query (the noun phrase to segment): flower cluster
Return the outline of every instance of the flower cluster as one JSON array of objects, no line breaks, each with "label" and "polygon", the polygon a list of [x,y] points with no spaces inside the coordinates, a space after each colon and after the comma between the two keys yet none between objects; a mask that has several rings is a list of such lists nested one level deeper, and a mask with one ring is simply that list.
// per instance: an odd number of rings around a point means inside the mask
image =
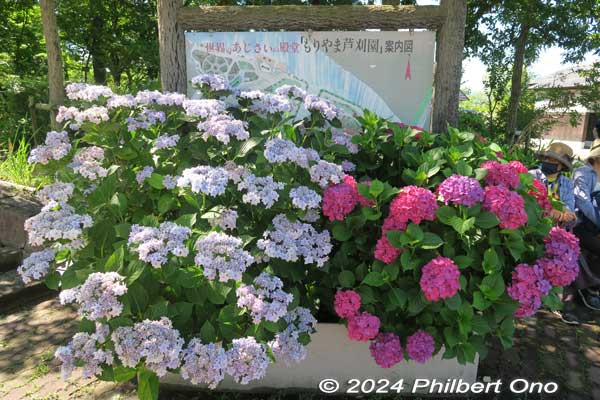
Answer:
[{"label": "flower cluster", "polygon": [[304,210],[310,209],[314,209],[318,208],[321,201],[321,196],[316,192],[312,190],[305,186],[300,186],[290,190],[290,197],[294,206],[299,209]]},{"label": "flower cluster", "polygon": [[198,100],[187,100],[183,101],[183,107],[187,116],[191,117],[195,117],[206,118],[217,115],[225,111],[226,106],[224,102],[218,100],[210,99],[202,99]]},{"label": "flower cluster", "polygon": [[346,147],[351,154],[355,154],[359,152],[359,145],[352,143],[352,139],[353,135],[349,134],[342,130],[334,128],[331,129],[332,141],[334,143]]},{"label": "flower cluster", "polygon": [[68,133],[65,131],[58,132],[56,131],[52,131],[47,133],[45,140],[45,144],[37,147],[32,150],[28,159],[28,163],[35,163],[46,164],[51,160],[59,160],[65,157],[71,149],[71,145],[69,141]]},{"label": "flower cluster", "polygon": [[292,141],[276,138],[267,141],[265,145],[264,156],[271,163],[275,163],[292,162],[303,168],[309,168],[309,162],[312,161],[318,162],[320,158],[317,152],[312,149],[306,149],[295,145]]},{"label": "flower cluster", "polygon": [[246,337],[232,340],[232,346],[227,352],[228,364],[227,373],[233,377],[235,381],[241,384],[247,384],[252,381],[261,379],[265,376],[268,365],[270,361],[267,352],[266,346],[257,342],[254,337]]},{"label": "flower cluster", "polygon": [[434,194],[427,189],[415,186],[405,186],[402,190],[394,199],[390,205],[390,211],[389,218],[393,218],[394,220],[407,222],[410,221],[418,225],[424,220],[431,221],[435,220],[435,212],[439,208]]},{"label": "flower cluster", "polygon": [[67,346],[62,346],[58,347],[55,353],[55,357],[61,362],[61,374],[63,379],[69,378],[74,370],[76,361],[81,363],[83,368],[82,374],[85,379],[102,374],[101,365],[103,364],[112,365],[114,361],[114,356],[112,352],[98,347],[105,342],[108,326],[96,324],[96,332],[92,334],[82,332],[75,334]]},{"label": "flower cluster", "polygon": [[258,177],[253,174],[248,174],[243,177],[241,182],[238,183],[237,188],[241,191],[245,190],[246,192],[242,197],[242,202],[253,205],[257,205],[261,203],[267,208],[271,208],[279,198],[279,193],[276,191],[284,188],[284,184],[274,180],[272,176]]},{"label": "flower cluster", "polygon": [[78,313],[82,316],[90,320],[97,320],[103,318],[112,318],[120,315],[123,309],[123,304],[117,299],[128,291],[124,281],[124,277],[115,272],[107,272],[105,273],[97,272],[89,275],[86,281],[80,286],[66,290],[61,293],[61,304],[76,302],[79,306]]},{"label": "flower cluster", "polygon": [[277,362],[282,362],[287,366],[298,363],[306,358],[307,352],[306,347],[299,342],[300,335],[306,335],[310,334],[314,331],[317,322],[308,309],[301,307],[297,307],[284,316],[284,320],[289,324],[285,330],[276,334],[275,337],[269,344]]},{"label": "flower cluster", "polygon": [[69,166],[73,169],[74,172],[84,177],[93,181],[107,176],[108,170],[101,166],[105,156],[103,148],[96,146],[90,146],[92,147],[87,147],[81,150],[74,156],[73,161]]},{"label": "flower cluster", "polygon": [[41,203],[47,204],[51,202],[62,203],[66,203],[72,196],[75,188],[74,184],[70,183],[65,183],[58,181],[54,182],[56,183],[49,184],[45,186],[36,193],[36,197]]},{"label": "flower cluster", "polygon": [[427,263],[422,269],[422,275],[420,281],[420,287],[428,301],[436,301],[454,296],[460,289],[460,285],[459,281],[460,273],[455,263],[449,258],[438,256]]},{"label": "flower cluster", "polygon": [[549,235],[544,239],[546,252],[545,258],[538,260],[537,263],[543,269],[545,279],[549,281],[553,286],[566,286],[573,282],[577,277],[579,273],[579,266],[578,261],[580,253],[579,240],[575,235],[559,227],[553,227],[550,231]]},{"label": "flower cluster", "polygon": [[332,120],[340,116],[340,112],[338,108],[333,103],[329,101],[313,95],[307,95],[304,99],[304,104],[307,110],[317,112],[321,114],[324,118],[328,120]]},{"label": "flower cluster", "polygon": [[128,125],[128,131],[132,132],[139,129],[149,129],[158,123],[164,123],[166,120],[166,115],[164,112],[143,108],[139,115],[136,117],[128,117],[126,121]]},{"label": "flower cluster", "polygon": [[233,280],[237,281],[241,280],[243,272],[255,261],[252,255],[243,249],[243,243],[241,239],[223,233],[211,232],[196,242],[195,247],[197,251],[195,258],[195,264],[203,267],[203,272],[205,277],[210,280],[216,280],[218,275],[218,280],[222,282]]},{"label": "flower cluster", "polygon": [[325,188],[331,184],[337,184],[342,182],[345,175],[341,167],[341,166],[323,160],[319,160],[318,163],[310,167],[309,171],[312,182],[317,183],[323,188]]},{"label": "flower cluster", "polygon": [[150,106],[154,105],[175,106],[182,106],[186,99],[185,95],[178,93],[162,93],[156,90],[152,91],[145,90],[137,93],[135,100],[138,105],[143,105]]},{"label": "flower cluster", "polygon": [[149,263],[155,268],[159,268],[168,261],[167,257],[169,252],[178,257],[186,257],[189,252],[184,242],[188,239],[192,232],[189,228],[178,225],[172,222],[163,222],[159,228],[134,224],[131,229],[128,240],[128,244],[131,250],[137,253],[140,260]]},{"label": "flower cluster", "polygon": [[107,101],[106,106],[109,110],[122,107],[123,108],[133,108],[137,106],[137,102],[134,96],[129,94],[125,95],[114,95],[110,97]]},{"label": "flower cluster", "polygon": [[177,187],[190,187],[190,190],[194,193],[202,193],[214,197],[222,194],[225,192],[229,179],[229,175],[225,169],[221,167],[198,166],[191,168],[185,169],[177,182]]},{"label": "flower cluster", "polygon": [[169,148],[175,147],[180,139],[180,136],[176,134],[172,135],[165,134],[155,138],[154,145],[151,149],[151,153],[155,153],[159,150]]},{"label": "flower cluster", "polygon": [[227,144],[230,142],[231,137],[235,137],[238,140],[243,140],[248,139],[249,133],[247,130],[248,124],[244,121],[237,120],[230,116],[225,114],[213,115],[208,119],[202,122],[198,123],[197,128],[202,133],[202,137],[206,142],[211,137],[213,137],[220,142]]},{"label": "flower cluster", "polygon": [[487,186],[484,191],[484,195],[483,208],[488,211],[492,212],[497,217],[500,222],[500,228],[516,229],[526,224],[528,217],[524,207],[524,200],[518,193],[510,191],[506,186]]},{"label": "flower cluster", "polygon": [[329,186],[323,193],[323,201],[322,210],[324,215],[329,218],[330,221],[338,220],[343,221],[348,214],[352,212],[355,207],[364,199],[358,192],[356,183],[353,177],[346,175],[343,183]]},{"label": "flower cluster", "polygon": [[89,102],[93,102],[97,100],[101,97],[109,97],[113,95],[113,93],[111,89],[105,86],[99,85],[91,85],[83,83],[69,83],[65,88],[66,95],[69,99],[74,100],[81,100]]},{"label": "flower cluster", "polygon": [[214,74],[202,74],[192,78],[190,82],[194,85],[197,85],[201,87],[206,86],[212,91],[227,91],[231,89],[229,83],[223,76]]},{"label": "flower cluster", "polygon": [[267,114],[282,113],[291,112],[293,108],[292,104],[287,96],[275,94],[262,93],[259,97],[253,100],[249,108],[250,111],[255,112],[261,114]]},{"label": "flower cluster", "polygon": [[293,299],[293,296],[282,290],[283,286],[283,282],[278,277],[262,272],[259,276],[254,279],[253,285],[248,285],[242,284],[236,291],[238,307],[247,309],[250,313],[255,324],[259,324],[263,320],[275,322],[287,314],[287,307]]},{"label": "flower cluster", "polygon": [[284,96],[294,97],[298,99],[303,99],[306,97],[307,93],[306,91],[296,86],[292,85],[283,85],[281,86],[275,90],[275,93],[279,95]]},{"label": "flower cluster", "polygon": [[371,340],[377,336],[379,332],[380,324],[379,318],[367,312],[362,312],[351,317],[348,321],[348,336],[350,340],[365,341]]},{"label": "flower cluster", "polygon": [[151,177],[153,172],[154,172],[154,168],[150,166],[146,166],[136,173],[136,180],[138,184],[142,184],[145,180]]},{"label": "flower cluster", "polygon": [[34,246],[39,246],[43,245],[45,241],[67,240],[73,242],[81,237],[84,229],[92,226],[92,218],[88,215],[80,215],[76,214],[74,208],[66,204],[59,204],[52,202],[42,208],[40,213],[26,220],[24,227],[28,234],[29,243]]},{"label": "flower cluster", "polygon": [[533,185],[535,189],[528,191],[528,195],[529,194],[535,197],[537,202],[539,206],[547,212],[551,212],[552,208],[548,193],[546,186],[542,182],[537,179],[533,179]]},{"label": "flower cluster", "polygon": [[532,316],[541,305],[541,297],[547,294],[551,288],[551,284],[544,278],[544,272],[541,266],[535,265],[531,266],[526,264],[518,264],[512,273],[512,282],[506,289],[509,296],[520,303],[519,307],[515,312],[515,316],[520,318]]},{"label": "flower cluster", "polygon": [[51,263],[54,262],[56,253],[53,249],[47,249],[40,251],[31,253],[28,257],[24,259],[22,265],[18,267],[17,271],[24,283],[27,284],[34,280],[38,280],[47,275]]},{"label": "flower cluster", "polygon": [[488,170],[484,179],[487,184],[493,186],[503,186],[509,189],[515,189],[519,184],[520,178],[519,173],[527,173],[527,169],[519,162],[513,162],[509,164],[503,164],[496,161],[486,161],[480,166],[483,168]]},{"label": "flower cluster", "polygon": [[479,183],[476,179],[460,175],[454,174],[442,182],[438,187],[436,192],[443,202],[447,205],[449,202],[456,205],[463,205],[469,207],[482,201],[484,196],[484,191]]},{"label": "flower cluster", "polygon": [[340,318],[344,318],[348,319],[358,314],[360,309],[361,303],[361,298],[359,294],[352,290],[347,290],[345,291],[338,291],[335,296],[334,301],[334,307],[335,311]]},{"label": "flower cluster", "polygon": [[389,368],[402,361],[404,357],[400,339],[396,334],[389,332],[384,333],[379,333],[369,346],[370,353],[377,364],[382,368]]},{"label": "flower cluster", "polygon": [[267,256],[282,259],[288,261],[297,261],[300,257],[304,257],[304,264],[316,263],[320,268],[324,265],[332,248],[329,232],[325,230],[320,233],[313,228],[310,224],[299,222],[292,222],[283,214],[278,214],[272,221],[275,230],[268,230],[264,232],[263,239],[258,240],[257,245]]},{"label": "flower cluster", "polygon": [[222,346],[214,343],[202,344],[200,340],[194,338],[189,343],[187,347],[182,354],[182,359],[181,374],[183,378],[194,384],[207,384],[210,389],[214,389],[223,380],[228,364],[228,358],[226,353]]},{"label": "flower cluster", "polygon": [[214,227],[217,226],[224,230],[231,230],[236,229],[238,214],[236,210],[232,209],[223,209],[216,217],[208,219],[209,224]]},{"label": "flower cluster", "polygon": [[388,216],[384,221],[382,228],[382,235],[376,244],[375,250],[374,254],[375,258],[387,264],[393,263],[401,254],[402,250],[392,245],[387,238],[387,232],[393,230],[405,231],[407,224],[407,222],[401,219],[394,218],[393,216]]},{"label": "flower cluster", "polygon": [[140,361],[145,358],[145,367],[154,372],[159,376],[164,376],[168,369],[174,369],[180,366],[182,349],[184,342],[177,330],[172,327],[172,323],[167,317],[162,317],[159,321],[147,320],[136,323],[132,326],[128,326],[118,327],[113,333],[111,338],[115,346],[115,351],[123,365],[127,367],[135,368]]},{"label": "flower cluster", "polygon": [[423,330],[419,330],[407,338],[406,349],[408,356],[413,360],[419,363],[424,363],[428,361],[432,356],[435,350],[435,342],[433,337],[428,333]]}]

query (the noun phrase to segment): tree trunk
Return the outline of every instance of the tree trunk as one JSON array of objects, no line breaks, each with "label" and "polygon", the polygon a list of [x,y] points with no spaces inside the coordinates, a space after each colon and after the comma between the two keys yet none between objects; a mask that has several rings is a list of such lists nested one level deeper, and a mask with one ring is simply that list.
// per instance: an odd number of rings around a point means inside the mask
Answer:
[{"label": "tree trunk", "polygon": [[102,6],[100,2],[95,2],[93,1],[89,3],[91,17],[90,41],[88,49],[92,58],[92,68],[94,80],[94,83],[104,85],[107,81],[107,74],[105,57],[105,53],[100,38],[105,29],[105,24]]},{"label": "tree trunk", "polygon": [[437,47],[435,79],[434,83],[435,87],[432,128],[432,132],[446,132],[448,123],[453,126],[458,126],[458,114],[462,63],[464,44],[467,7],[466,0],[442,0],[440,6],[445,8],[447,14],[445,23],[437,32]]},{"label": "tree trunk", "polygon": [[58,129],[58,125],[56,121],[56,113],[58,106],[63,104],[64,98],[64,86],[62,57],[59,40],[57,22],[55,11],[55,0],[40,0],[40,7],[45,41],[47,53],[49,94],[49,103],[51,107],[50,115],[52,129]]},{"label": "tree trunk", "polygon": [[517,126],[517,116],[521,93],[521,89],[525,52],[530,28],[527,24],[523,24],[515,45],[515,50],[512,75],[511,87],[511,91],[509,103],[507,124],[506,131],[511,142],[511,144],[514,138]]},{"label": "tree trunk", "polygon": [[[161,86],[164,91],[185,93],[187,89],[186,65],[185,54],[185,41],[183,28],[177,21],[179,8],[183,7],[183,0],[158,0],[157,7],[159,46]],[[208,30],[208,26],[203,28]]]}]

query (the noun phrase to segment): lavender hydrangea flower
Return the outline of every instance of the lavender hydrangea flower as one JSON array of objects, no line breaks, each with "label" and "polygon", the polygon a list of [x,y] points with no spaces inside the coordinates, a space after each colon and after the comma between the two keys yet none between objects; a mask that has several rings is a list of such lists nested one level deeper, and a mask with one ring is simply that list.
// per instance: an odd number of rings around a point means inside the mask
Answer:
[{"label": "lavender hydrangea flower", "polygon": [[209,224],[214,227],[217,226],[221,227],[221,229],[226,230],[232,230],[236,228],[236,226],[238,215],[237,211],[233,209],[223,209],[219,214],[219,215],[213,218],[208,219]]},{"label": "lavender hydrangea flower", "polygon": [[300,257],[304,257],[304,264],[316,263],[321,268],[328,259],[328,256],[332,249],[329,232],[325,230],[319,234],[310,224],[299,222],[290,222],[284,214],[278,214],[272,221],[275,230],[266,230],[263,235],[263,239],[258,240],[257,245],[267,256],[293,262],[297,261]]},{"label": "lavender hydrangea flower", "polygon": [[348,173],[353,171],[356,169],[356,165],[353,163],[347,160],[343,160],[341,165],[342,169],[345,173]]},{"label": "lavender hydrangea flower", "polygon": [[159,150],[169,148],[175,147],[180,139],[180,136],[176,134],[172,135],[165,134],[155,138],[154,145],[151,149],[151,153],[154,153]]},{"label": "lavender hydrangea flower", "polygon": [[129,117],[125,119],[128,125],[128,131],[132,132],[139,129],[148,129],[153,126],[157,124],[158,122],[163,123],[166,121],[166,115],[163,111],[159,111],[145,108],[144,107],[138,116],[134,117]]},{"label": "lavender hydrangea flower", "polygon": [[167,373],[167,369],[175,369],[179,367],[181,360],[181,354],[184,341],[177,330],[172,327],[172,321],[163,316],[159,321],[146,320],[137,323],[133,326],[119,327],[114,331],[111,337],[115,345],[115,351],[124,366],[128,367],[135,368],[140,361],[145,358],[145,367],[154,372],[161,377]]},{"label": "lavender hydrangea flower", "polygon": [[33,246],[41,246],[46,241],[66,240],[73,241],[81,237],[84,228],[92,227],[92,218],[88,215],[80,215],[76,214],[74,208],[66,204],[59,204],[55,202],[51,202],[43,208],[40,213],[26,220],[24,226],[25,230],[28,234],[29,243]]},{"label": "lavender hydrangea flower", "polygon": [[224,193],[229,179],[228,171],[221,167],[198,166],[196,167],[186,169],[182,172],[182,176],[178,179],[177,186],[180,187],[190,187],[193,193],[202,193],[210,196],[215,197]]},{"label": "lavender hydrangea flower", "polygon": [[233,377],[236,382],[245,385],[252,381],[261,379],[265,376],[268,365],[270,361],[266,351],[266,346],[256,342],[255,337],[247,337],[232,340],[232,346],[227,352],[228,364],[227,373]]},{"label": "lavender hydrangea flower", "polygon": [[322,160],[320,160],[317,164],[310,167],[309,172],[312,182],[318,183],[322,188],[328,187],[330,183],[337,184],[341,183],[345,175],[342,169],[339,165],[335,164]]},{"label": "lavender hydrangea flower", "polygon": [[75,117],[75,121],[80,125],[85,122],[90,122],[97,125],[110,119],[107,108],[102,106],[93,106],[79,112]]},{"label": "lavender hydrangea flower", "polygon": [[261,98],[266,94],[260,90],[252,90],[250,91],[241,91],[238,96],[239,97],[243,99],[250,100],[256,100]]},{"label": "lavender hydrangea flower", "polygon": [[185,95],[177,93],[162,93],[158,91],[146,91],[148,90],[138,92],[135,98],[137,104],[142,105],[154,105],[177,106],[181,106],[186,99]]},{"label": "lavender hydrangea flower", "polygon": [[166,189],[171,190],[175,188],[177,186],[177,182],[180,177],[178,176],[165,175],[163,179],[163,185]]},{"label": "lavender hydrangea flower", "polygon": [[192,78],[190,82],[194,85],[197,85],[201,87],[206,86],[212,91],[223,91],[230,90],[231,88],[226,78],[221,75],[213,74],[202,74]]},{"label": "lavender hydrangea flower", "polygon": [[70,83],[65,88],[66,96],[71,100],[82,100],[86,101],[91,102],[97,101],[100,97],[109,97],[113,95],[113,93],[111,89],[105,86],[99,85],[91,85],[83,83]]},{"label": "lavender hydrangea flower", "polygon": [[275,93],[279,95],[284,96],[294,97],[299,99],[303,99],[306,97],[307,93],[306,91],[296,86],[292,85],[282,85],[282,86],[276,89]]},{"label": "lavender hydrangea flower", "polygon": [[321,197],[319,194],[305,186],[300,186],[290,190],[290,197],[292,200],[292,204],[297,208],[302,210],[313,209],[318,208],[321,202]]},{"label": "lavender hydrangea flower", "polygon": [[312,149],[306,149],[296,146],[292,141],[276,138],[266,141],[264,153],[266,159],[271,163],[275,163],[292,162],[303,168],[309,168],[309,161],[320,161],[320,157],[316,151]]},{"label": "lavender hydrangea flower", "polygon": [[269,114],[291,112],[293,108],[291,103],[288,97],[274,94],[263,93],[261,96],[253,100],[251,105],[248,108],[250,111],[263,114]]},{"label": "lavender hydrangea flower", "polygon": [[322,116],[328,120],[332,120],[336,118],[340,115],[340,111],[333,103],[329,101],[313,95],[307,95],[304,100],[304,104],[306,108],[309,112],[314,111],[319,112]]},{"label": "lavender hydrangea flower", "polygon": [[279,198],[279,195],[277,191],[284,188],[284,184],[273,180],[272,176],[258,177],[253,174],[247,174],[237,186],[238,190],[242,191],[245,190],[246,192],[242,197],[242,201],[248,204],[257,205],[261,203],[267,208],[271,208]]},{"label": "lavender hydrangea flower", "polygon": [[237,165],[232,161],[227,161],[224,166],[224,167],[228,174],[230,180],[235,184],[239,184],[245,176],[249,175],[250,173],[245,167]]},{"label": "lavender hydrangea flower", "polygon": [[231,138],[234,137],[239,140],[244,140],[249,138],[249,132],[246,130],[248,125],[247,122],[243,121],[237,120],[230,116],[225,114],[213,115],[205,121],[199,123],[197,126],[202,135],[203,138],[206,142],[210,136],[225,144],[228,144]]},{"label": "lavender hydrangea flower", "polygon": [[150,166],[146,166],[141,170],[136,173],[136,181],[140,184],[141,184],[147,179],[151,176],[154,171],[154,168]]},{"label": "lavender hydrangea flower", "polygon": [[73,169],[75,173],[82,175],[82,176],[91,180],[95,180],[106,177],[108,174],[108,170],[102,167],[102,162],[104,159],[104,149],[97,146],[90,146],[92,147],[87,147],[81,150],[73,157],[73,162],[68,165]]},{"label": "lavender hydrangea flower", "polygon": [[263,319],[267,321],[276,322],[281,318],[287,314],[287,307],[293,301],[293,296],[282,290],[283,284],[280,278],[271,275],[263,271],[259,276],[254,279],[254,285],[248,285],[242,284],[236,291],[237,299],[237,306],[241,308],[245,308],[251,313],[254,324],[259,324]]},{"label": "lavender hydrangea flower", "polygon": [[27,284],[35,280],[41,279],[47,275],[50,267],[50,263],[54,262],[56,252],[52,249],[46,249],[41,251],[31,253],[28,257],[23,260],[23,264],[17,268],[17,271],[24,283]]},{"label": "lavender hydrangea flower", "polygon": [[72,197],[74,189],[74,184],[70,183],[65,183],[58,181],[54,182],[45,186],[36,193],[36,197],[41,203],[47,204],[53,201],[59,203],[65,203]]},{"label": "lavender hydrangea flower", "polygon": [[284,318],[289,325],[285,330],[276,334],[274,339],[268,343],[273,353],[277,362],[283,362],[287,367],[300,362],[306,358],[307,352],[306,347],[299,342],[299,338],[300,334],[310,334],[315,330],[317,322],[308,309],[302,307],[298,307],[288,313]]},{"label": "lavender hydrangea flower", "polygon": [[477,203],[482,202],[484,198],[484,191],[479,183],[477,179],[455,174],[454,174],[442,182],[437,189],[437,193],[446,205],[450,202],[470,207]]},{"label": "lavender hydrangea flower", "polygon": [[183,107],[187,116],[194,117],[208,118],[208,117],[220,114],[220,113],[224,112],[226,107],[224,102],[218,100],[210,99],[201,99],[199,100],[187,100],[183,102]]},{"label": "lavender hydrangea flower", "polygon": [[99,375],[102,373],[101,364],[112,365],[114,361],[113,352],[97,347],[105,342],[105,337],[107,326],[99,328],[97,323],[97,332],[92,334],[82,332],[75,334],[67,346],[62,346],[57,349],[54,356],[61,362],[61,375],[63,379],[69,378],[74,370],[76,361],[81,362],[83,369],[82,374],[84,378],[88,378]]},{"label": "lavender hydrangea flower", "polygon": [[126,108],[132,108],[137,106],[136,98],[129,94],[126,95],[114,95],[107,100],[107,105],[106,105],[109,110],[121,107]]},{"label": "lavender hydrangea flower", "polygon": [[79,109],[75,107],[70,107],[60,106],[57,113],[56,120],[57,122],[61,123],[65,121],[74,121],[78,119],[79,113]]},{"label": "lavender hydrangea flower", "polygon": [[216,280],[218,275],[218,280],[222,282],[226,282],[230,280],[241,281],[243,272],[255,261],[251,254],[243,249],[243,243],[241,239],[223,233],[211,232],[208,235],[198,240],[195,245],[197,252],[194,260],[196,265],[203,267],[204,275],[208,280]]},{"label": "lavender hydrangea flower", "polygon": [[138,257],[143,261],[149,263],[155,268],[159,268],[167,262],[168,252],[178,257],[185,257],[190,253],[184,242],[189,238],[192,232],[189,228],[178,225],[172,222],[163,222],[159,228],[145,226],[141,226],[136,224],[132,226],[128,241],[129,248],[138,253]]},{"label": "lavender hydrangea flower", "polygon": [[59,132],[55,131],[49,131],[45,139],[45,144],[37,147],[32,150],[28,159],[28,163],[37,163],[46,164],[51,160],[59,160],[65,157],[71,149],[71,145],[69,141],[68,133],[64,131]]},{"label": "lavender hydrangea flower", "polygon": [[353,135],[349,134],[342,130],[335,128],[331,128],[331,134],[333,143],[346,147],[351,154],[355,154],[359,152],[359,146],[352,142]]},{"label": "lavender hydrangea flower", "polygon": [[228,359],[225,350],[219,345],[214,343],[202,344],[200,340],[196,339],[192,339],[183,353],[183,361],[181,369],[181,376],[193,384],[207,384],[210,389],[215,389],[220,382],[224,379],[225,372],[228,366]]},{"label": "lavender hydrangea flower", "polygon": [[90,274],[85,282],[81,285],[72,289],[68,293],[61,297],[61,303],[76,302],[79,306],[78,312],[81,316],[93,321],[103,318],[112,318],[120,315],[123,309],[123,304],[119,302],[118,297],[123,295],[127,292],[127,288],[124,282],[124,277],[115,272],[110,272],[104,273],[98,272]]}]

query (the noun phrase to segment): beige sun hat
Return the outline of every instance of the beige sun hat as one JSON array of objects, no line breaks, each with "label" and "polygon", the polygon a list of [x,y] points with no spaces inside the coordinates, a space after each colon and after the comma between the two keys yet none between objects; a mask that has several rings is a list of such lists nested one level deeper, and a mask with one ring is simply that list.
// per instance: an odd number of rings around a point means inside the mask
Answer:
[{"label": "beige sun hat", "polygon": [[[539,159],[544,157],[553,159],[560,162],[564,166],[569,170],[573,169],[572,168],[572,161],[574,152],[571,147],[563,143],[555,142],[550,145],[546,150],[537,152],[536,155]],[[597,145],[599,145],[598,150],[600,156],[600,139]]]},{"label": "beige sun hat", "polygon": [[586,158],[585,157],[585,161],[589,160],[591,158],[595,158],[600,157],[600,139],[595,139],[592,144],[590,148],[590,150]]}]

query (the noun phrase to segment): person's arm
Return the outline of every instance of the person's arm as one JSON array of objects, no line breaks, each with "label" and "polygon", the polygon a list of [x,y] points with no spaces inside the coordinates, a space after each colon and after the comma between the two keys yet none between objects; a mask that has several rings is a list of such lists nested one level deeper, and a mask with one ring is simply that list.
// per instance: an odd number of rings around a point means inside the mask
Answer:
[{"label": "person's arm", "polygon": [[564,177],[563,181],[561,184],[561,200],[564,204],[566,211],[574,212],[575,208],[575,194],[574,181],[566,177]]},{"label": "person's arm", "polygon": [[598,216],[598,213],[593,204],[591,196],[591,189],[594,183],[593,181],[595,177],[591,174],[584,171],[576,171],[574,177],[574,189],[575,207],[579,210],[591,221],[598,227],[600,223]]}]

